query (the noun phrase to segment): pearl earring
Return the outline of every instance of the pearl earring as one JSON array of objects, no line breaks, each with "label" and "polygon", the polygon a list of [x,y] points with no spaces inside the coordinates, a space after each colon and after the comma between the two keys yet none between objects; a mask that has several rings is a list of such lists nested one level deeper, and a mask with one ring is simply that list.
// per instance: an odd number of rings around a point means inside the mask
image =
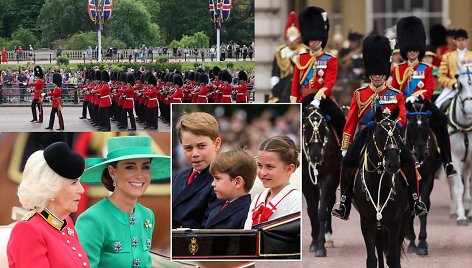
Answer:
[{"label": "pearl earring", "polygon": [[116,184],[115,179],[116,178],[112,177],[113,183],[113,187],[116,187]]},{"label": "pearl earring", "polygon": [[56,200],[53,198],[51,198],[51,201],[54,202]]}]

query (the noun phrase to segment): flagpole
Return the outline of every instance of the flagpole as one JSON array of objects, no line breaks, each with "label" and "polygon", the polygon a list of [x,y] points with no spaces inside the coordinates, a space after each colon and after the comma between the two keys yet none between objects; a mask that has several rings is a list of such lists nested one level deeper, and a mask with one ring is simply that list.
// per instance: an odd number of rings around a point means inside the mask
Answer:
[{"label": "flagpole", "polygon": [[221,56],[220,47],[220,28],[217,28],[217,57],[218,61],[221,61],[220,54]]},{"label": "flagpole", "polygon": [[101,34],[103,19],[104,2],[102,6],[102,0],[98,0],[98,13],[97,11],[99,25],[98,32],[98,61],[101,62],[102,62],[102,51],[101,38]]},{"label": "flagpole", "polygon": [[98,61],[101,62],[102,60],[102,54],[101,50],[102,52],[101,45],[101,32],[100,27],[99,25],[98,36]]}]

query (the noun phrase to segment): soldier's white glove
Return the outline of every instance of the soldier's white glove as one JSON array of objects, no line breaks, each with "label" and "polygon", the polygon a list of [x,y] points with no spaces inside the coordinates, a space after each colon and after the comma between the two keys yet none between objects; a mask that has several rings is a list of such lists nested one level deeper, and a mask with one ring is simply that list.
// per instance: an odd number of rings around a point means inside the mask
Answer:
[{"label": "soldier's white glove", "polygon": [[418,97],[413,95],[412,95],[408,97],[407,96],[406,101],[408,103],[413,103],[418,101]]},{"label": "soldier's white glove", "polygon": [[271,77],[270,81],[271,87],[273,87],[279,83],[280,79],[280,78],[276,76],[272,76],[274,77]]},{"label": "soldier's white glove", "polygon": [[346,155],[347,151],[347,149],[342,149],[342,151],[341,152],[343,157]]},{"label": "soldier's white glove", "polygon": [[320,104],[320,100],[316,98],[314,98],[312,102],[310,104],[314,106],[315,108],[319,108]]},{"label": "soldier's white glove", "polygon": [[47,94],[45,93],[41,93],[41,97],[42,95],[43,97]]}]

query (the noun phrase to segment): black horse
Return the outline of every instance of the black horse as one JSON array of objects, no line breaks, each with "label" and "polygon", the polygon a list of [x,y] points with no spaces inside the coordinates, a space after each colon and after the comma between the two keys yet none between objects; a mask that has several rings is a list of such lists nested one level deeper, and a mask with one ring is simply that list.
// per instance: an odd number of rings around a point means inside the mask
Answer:
[{"label": "black horse", "polygon": [[[422,200],[427,207],[428,211],[430,210],[430,197],[434,184],[434,179],[436,171],[441,167],[442,159],[437,149],[438,145],[434,134],[430,127],[431,111],[428,110],[428,105],[433,105],[426,102],[416,102],[415,104],[407,103],[406,106],[407,110],[406,139],[407,146],[414,154],[419,164],[418,170],[421,176],[419,183],[419,191]],[[415,253],[419,255],[428,255],[428,244],[426,241],[427,236],[426,227],[428,214],[419,216],[420,222],[420,229],[418,237],[419,241],[417,247],[415,244],[416,237],[414,227],[414,217],[410,216],[406,232],[406,238],[411,241],[408,246],[407,252],[411,253]]]},{"label": "black horse", "polygon": [[365,146],[363,150],[358,172],[354,182],[354,205],[360,214],[361,228],[367,251],[367,258],[366,263],[367,267],[378,267],[384,267],[383,255],[385,252],[387,265],[391,267],[400,267],[400,258],[406,223],[408,219],[408,195],[407,186],[400,172],[400,147],[401,139],[400,132],[396,126],[395,120],[398,116],[398,108],[396,108],[391,116],[384,116],[381,109],[377,109],[375,126],[365,128],[360,135],[365,135]]},{"label": "black horse", "polygon": [[323,257],[327,256],[325,243],[326,237],[330,237],[332,233],[331,218],[330,212],[335,202],[336,194],[336,190],[339,180],[341,157],[340,144],[334,130],[329,123],[330,119],[329,116],[325,116],[325,105],[334,105],[334,103],[325,104],[321,103],[319,110],[310,105],[303,108],[303,133],[302,174],[302,188],[307,204],[307,210],[311,224],[311,233],[312,241],[310,245],[310,252],[315,252],[315,257]]}]

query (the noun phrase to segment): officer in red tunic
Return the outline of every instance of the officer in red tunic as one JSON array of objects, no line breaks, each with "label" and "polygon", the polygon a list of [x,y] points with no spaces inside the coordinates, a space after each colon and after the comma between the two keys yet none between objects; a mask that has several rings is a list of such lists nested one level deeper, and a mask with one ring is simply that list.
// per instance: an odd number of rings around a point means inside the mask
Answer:
[{"label": "officer in red tunic", "polygon": [[222,103],[232,103],[231,96],[233,88],[231,85],[232,81],[232,77],[230,73],[226,70],[225,70],[221,72],[221,81],[222,81],[218,88],[218,91],[220,95],[219,101],[215,101],[217,102]]},{"label": "officer in red tunic", "polygon": [[238,73],[239,86],[235,87],[234,89],[236,92],[236,102],[239,103],[246,103],[248,102],[247,91],[248,88],[247,83],[248,78],[246,72],[242,70]]},{"label": "officer in red tunic", "polygon": [[434,92],[434,84],[433,67],[421,61],[425,54],[426,48],[426,36],[422,21],[418,17],[412,16],[400,19],[397,24],[398,47],[403,58],[408,61],[397,66],[392,73],[392,87],[397,88],[402,91],[406,98],[406,102],[410,103],[411,111],[413,111],[411,104],[418,102],[425,104],[425,110],[431,111],[431,128],[436,135],[447,177],[451,177],[457,173],[451,161],[451,153],[450,142],[447,128],[448,120],[447,116],[431,102],[431,98]]},{"label": "officer in red tunic", "polygon": [[93,94],[99,94],[100,99],[99,104],[98,114],[99,122],[99,126],[98,131],[111,131],[110,120],[110,115],[111,99],[110,92],[111,90],[108,84],[110,78],[109,74],[107,70],[103,70],[101,73],[101,79],[102,83],[100,87],[92,91]]},{"label": "officer in red tunic", "polygon": [[157,89],[157,80],[155,76],[151,74],[151,75],[148,76],[148,84],[152,87],[145,94],[146,97],[148,97],[147,110],[148,111],[147,118],[147,129],[153,130],[157,130],[158,128],[158,110]]},{"label": "officer in red tunic", "polygon": [[[375,111],[379,107],[385,112],[399,109],[399,113],[397,121],[397,127],[401,128],[405,125],[406,119],[406,112],[403,95],[400,91],[392,87],[387,86],[386,81],[390,73],[390,48],[389,41],[386,37],[376,36],[369,36],[364,40],[363,47],[363,57],[367,76],[372,82],[368,85],[354,91],[343,134],[342,147],[341,147],[344,158],[342,162],[341,185],[341,200],[339,208],[332,211],[332,215],[345,220],[349,218],[353,188],[353,183],[362,148],[365,144],[366,132],[362,132],[354,140],[354,135],[358,128],[362,130],[367,126],[369,122],[374,121]],[[414,209],[415,214],[420,215],[427,212],[426,206],[422,202],[418,202],[415,162],[413,156],[404,143],[399,144],[401,155],[401,166],[408,179],[410,198],[410,204]]]},{"label": "officer in red tunic", "polygon": [[62,97],[62,87],[61,89],[62,81],[62,77],[60,73],[54,73],[53,76],[53,82],[55,85],[55,87],[52,92],[47,93],[47,95],[52,97],[52,106],[50,118],[49,122],[49,126],[45,129],[51,130],[53,129],[55,118],[55,114],[57,113],[59,124],[59,128],[56,130],[64,130],[64,125],[62,113],[62,104],[63,106]]},{"label": "officer in red tunic", "polygon": [[[44,83],[44,74],[42,69],[39,65],[34,68],[34,75],[36,80],[32,83],[27,84],[30,87],[34,87],[33,94],[34,94],[33,99],[31,106],[31,107],[33,118],[30,122],[38,123],[42,123],[43,121],[43,106],[42,108],[43,97],[40,95],[43,93]],[[39,113],[39,120],[37,120],[36,106],[37,106]]]},{"label": "officer in red tunic", "polygon": [[79,86],[80,90],[83,94],[84,98],[83,101],[82,116],[78,118],[81,119],[87,119],[87,108],[89,104],[91,98],[90,94],[87,89],[90,86],[91,82],[90,75],[91,71],[85,71],[85,84]]},{"label": "officer in red tunic", "polygon": [[322,8],[316,7],[308,7],[299,14],[299,22],[303,43],[310,48],[309,52],[300,54],[298,58],[291,58],[295,63],[290,100],[292,103],[301,102],[305,106],[312,105],[316,108],[322,109],[325,114],[330,116],[332,120],[330,122],[335,129],[338,138],[340,138],[343,130],[345,119],[341,110],[330,93],[335,83],[338,70],[338,62],[335,57],[323,51],[327,43],[329,28],[329,22],[326,12]]}]

